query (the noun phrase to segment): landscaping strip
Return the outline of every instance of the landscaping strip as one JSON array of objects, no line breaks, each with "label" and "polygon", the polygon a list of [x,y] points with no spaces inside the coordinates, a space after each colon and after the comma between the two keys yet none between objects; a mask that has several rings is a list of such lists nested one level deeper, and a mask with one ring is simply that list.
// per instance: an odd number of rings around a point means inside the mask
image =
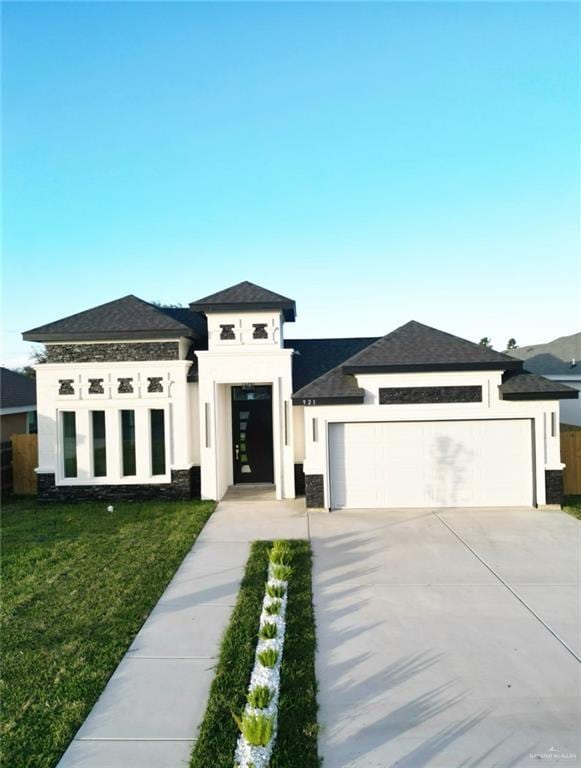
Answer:
[{"label": "landscaping strip", "polygon": [[173,502],[117,503],[110,514],[106,503],[52,504],[40,506],[32,499],[2,502],[2,556],[3,578],[1,667],[2,675],[2,765],[12,768],[53,768],[88,713],[215,507],[211,502]]},{"label": "landscaping strip", "polygon": [[[292,582],[289,588],[285,619],[284,653],[280,667],[280,696],[278,702],[278,719],[274,721],[267,719],[272,699],[265,705],[266,691],[256,690],[259,685],[270,688],[269,681],[255,676],[252,682],[249,703],[256,705],[249,711],[259,715],[251,724],[255,740],[269,742],[276,728],[276,743],[269,764],[273,768],[312,768],[320,765],[317,751],[316,690],[314,661],[315,633],[311,585],[311,550],[307,541],[287,541],[292,565]],[[271,623],[265,606],[285,598],[264,598],[271,542],[255,542],[252,547],[235,609],[224,637],[206,712],[192,757],[191,768],[232,768],[239,732],[233,714],[241,721],[247,704],[247,694],[256,660],[259,628]],[[262,635],[260,654],[272,638]]]}]

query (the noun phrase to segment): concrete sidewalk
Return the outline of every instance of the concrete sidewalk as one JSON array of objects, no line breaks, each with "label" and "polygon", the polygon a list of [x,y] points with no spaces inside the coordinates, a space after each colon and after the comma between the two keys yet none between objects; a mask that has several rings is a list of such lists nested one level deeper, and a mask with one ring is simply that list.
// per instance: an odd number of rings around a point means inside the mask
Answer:
[{"label": "concrete sidewalk", "polygon": [[59,763],[57,768],[182,768],[188,765],[196,734],[204,713],[220,641],[232,613],[252,540],[274,538],[308,538],[308,522],[303,500],[285,502],[239,499],[220,503],[140,631],[92,710]]}]

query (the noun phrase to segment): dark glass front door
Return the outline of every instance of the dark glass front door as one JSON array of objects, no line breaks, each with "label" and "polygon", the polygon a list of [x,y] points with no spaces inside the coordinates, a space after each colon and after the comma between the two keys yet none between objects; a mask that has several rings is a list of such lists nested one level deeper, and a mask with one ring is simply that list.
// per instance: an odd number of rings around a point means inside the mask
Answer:
[{"label": "dark glass front door", "polygon": [[273,469],[272,388],[268,385],[232,387],[232,418],[234,483],[272,483],[274,478]]}]

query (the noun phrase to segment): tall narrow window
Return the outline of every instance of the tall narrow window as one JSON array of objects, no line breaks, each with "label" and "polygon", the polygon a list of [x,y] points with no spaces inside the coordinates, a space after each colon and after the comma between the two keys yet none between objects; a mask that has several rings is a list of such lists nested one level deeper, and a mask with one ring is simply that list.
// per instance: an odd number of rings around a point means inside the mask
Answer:
[{"label": "tall narrow window", "polygon": [[106,440],[105,411],[93,411],[91,415],[92,421],[92,438],[93,460],[93,475],[96,477],[103,477],[107,475],[106,456]]},{"label": "tall narrow window", "polygon": [[136,456],[135,433],[135,412],[132,410],[121,410],[122,455],[122,472],[124,476],[134,476],[136,473]]},{"label": "tall narrow window", "polygon": [[151,459],[152,475],[163,475],[166,471],[165,442],[165,429],[164,410],[160,409],[155,409],[150,411],[151,436]]},{"label": "tall narrow window", "polygon": [[555,412],[551,412],[551,436],[554,437],[556,436],[557,428],[557,421],[556,414]]},{"label": "tall narrow window", "polygon": [[62,419],[63,453],[63,460],[64,476],[68,478],[73,478],[77,477],[77,449],[76,426],[76,416],[75,412],[62,412]]}]

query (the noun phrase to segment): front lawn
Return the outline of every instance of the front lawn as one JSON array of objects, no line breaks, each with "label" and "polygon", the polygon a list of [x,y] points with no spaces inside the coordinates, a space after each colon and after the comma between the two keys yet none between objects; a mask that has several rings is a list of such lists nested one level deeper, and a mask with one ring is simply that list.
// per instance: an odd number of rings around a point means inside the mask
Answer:
[{"label": "front lawn", "polygon": [[95,702],[131,642],[213,510],[212,502],[157,502],[116,504],[112,514],[104,502],[61,505],[37,505],[34,500],[15,500],[4,503],[2,525],[2,555],[3,575],[1,673],[3,710],[1,732],[1,764],[11,768],[53,768]]},{"label": "front lawn", "polygon": [[563,503],[563,510],[568,513],[580,520],[581,520],[581,495],[573,495],[569,496],[565,496]]}]

